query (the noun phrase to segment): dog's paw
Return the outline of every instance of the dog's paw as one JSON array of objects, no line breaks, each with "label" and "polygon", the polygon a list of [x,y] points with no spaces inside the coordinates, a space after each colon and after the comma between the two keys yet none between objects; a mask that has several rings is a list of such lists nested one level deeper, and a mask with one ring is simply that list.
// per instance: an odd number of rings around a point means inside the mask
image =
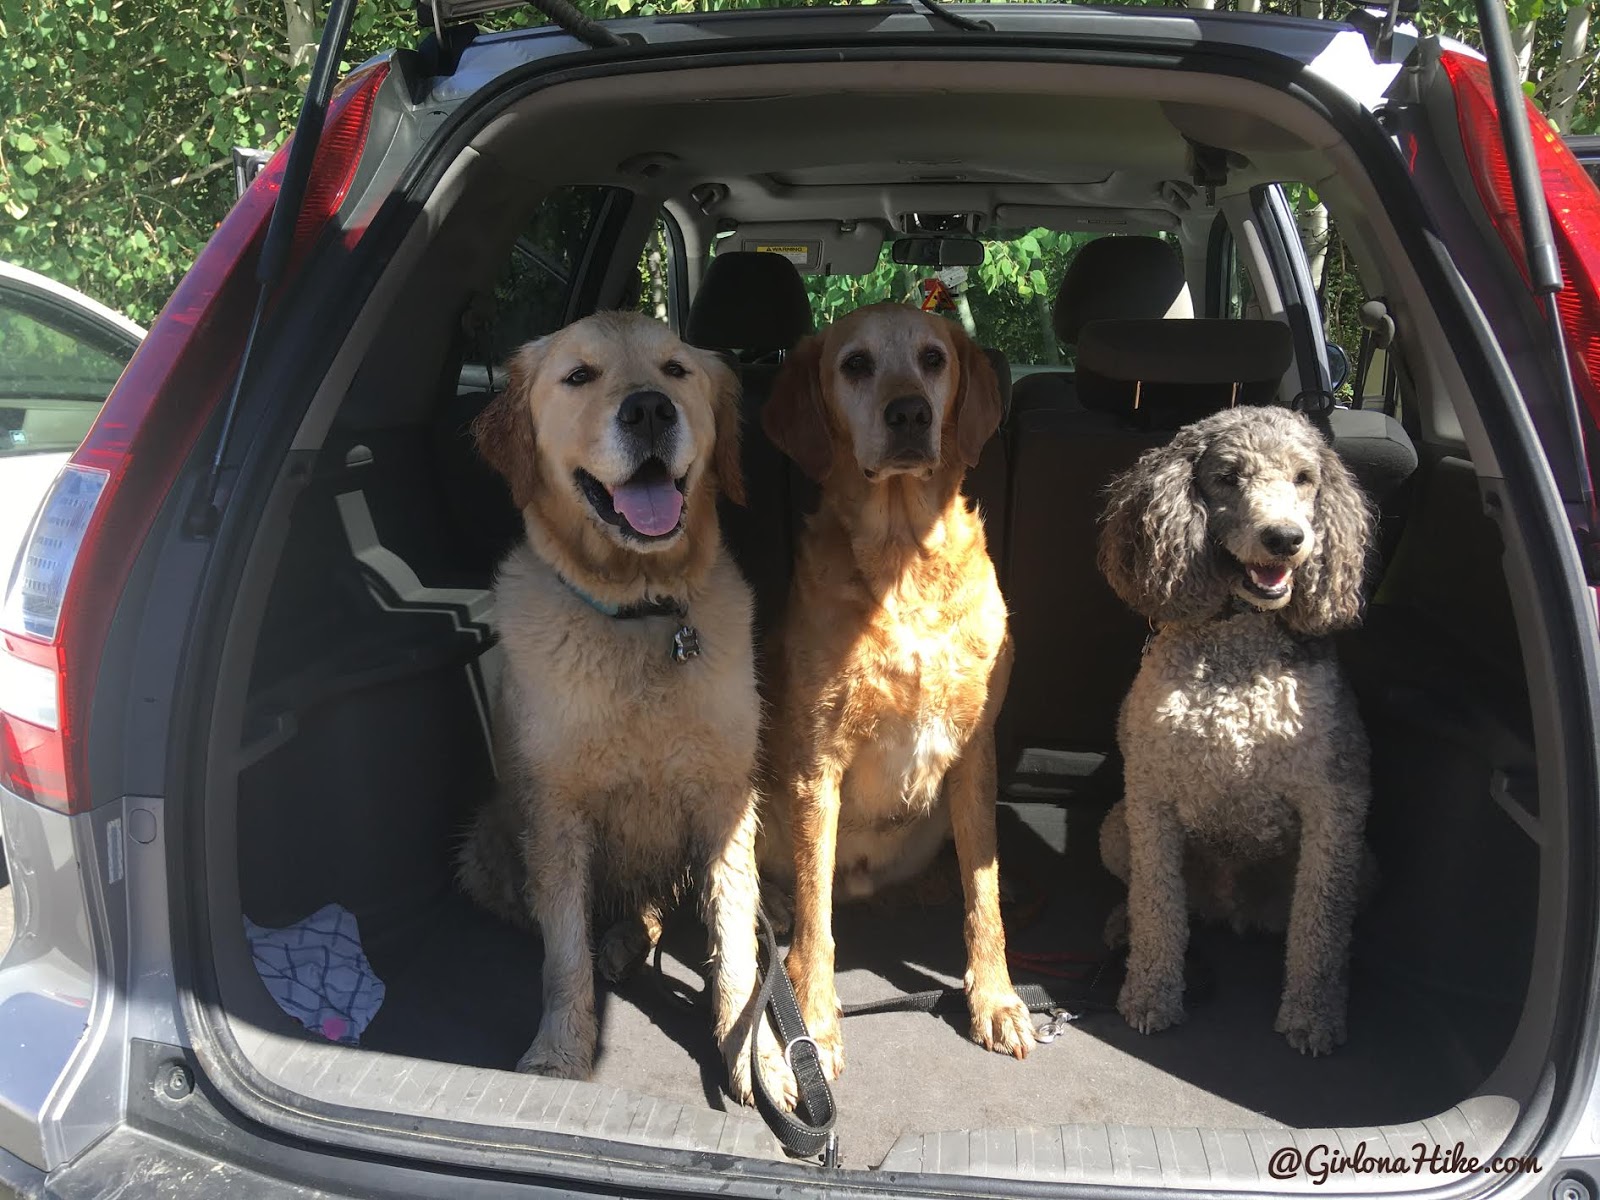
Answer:
[{"label": "dog's paw", "polygon": [[1291,1046],[1302,1053],[1317,1056],[1331,1054],[1335,1048],[1346,1041],[1347,1031],[1343,1004],[1333,1000],[1302,999],[1293,995],[1285,995],[1274,1024],[1276,1031],[1284,1035]]},{"label": "dog's paw", "polygon": [[1119,902],[1111,911],[1107,918],[1103,933],[1103,940],[1106,947],[1111,950],[1119,950],[1129,942],[1127,906],[1125,902]]},{"label": "dog's paw", "polygon": [[[765,1083],[767,1094],[783,1112],[793,1111],[797,1102],[798,1090],[794,1074],[779,1051],[763,1046],[758,1052],[758,1068]],[[749,1106],[754,1104],[754,1090],[748,1055],[740,1055],[737,1061],[730,1065],[730,1093],[738,1103]]]},{"label": "dog's paw", "polygon": [[1024,1059],[1034,1044],[1034,1026],[1028,1009],[1012,991],[991,994],[969,993],[969,1006],[971,1014],[971,1035],[974,1041],[991,1051],[1009,1055],[1019,1060]]},{"label": "dog's paw", "polygon": [[[768,1094],[783,1111],[791,1111],[796,1104],[798,1091],[793,1073],[785,1061],[769,1022],[764,1017],[761,1022],[757,1052],[758,1064]],[[754,1105],[754,1089],[750,1066],[750,1049],[748,1035],[742,1032],[723,1041],[724,1057],[729,1071],[729,1092],[739,1104]]]},{"label": "dog's paw", "polygon": [[1156,1033],[1180,1023],[1185,1019],[1181,978],[1175,982],[1130,972],[1123,985],[1118,998],[1118,1009],[1130,1026],[1144,1034]]},{"label": "dog's paw", "polygon": [[546,1037],[541,1033],[517,1063],[516,1072],[572,1080],[583,1080],[589,1077],[592,1067],[592,1051],[585,1051],[581,1046]]},{"label": "dog's paw", "polygon": [[655,944],[642,922],[634,918],[617,922],[602,936],[596,952],[596,966],[602,977],[613,984],[623,983],[642,966]]},{"label": "dog's paw", "polygon": [[841,1027],[838,1017],[807,1021],[807,1027],[816,1046],[819,1064],[826,1078],[831,1081],[837,1079],[843,1072],[845,1065],[845,1053]]}]

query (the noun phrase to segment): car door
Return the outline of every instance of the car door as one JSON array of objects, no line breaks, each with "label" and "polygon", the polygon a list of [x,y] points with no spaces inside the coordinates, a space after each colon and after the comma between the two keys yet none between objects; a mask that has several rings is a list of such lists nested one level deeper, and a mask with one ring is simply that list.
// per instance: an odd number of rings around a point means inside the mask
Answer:
[{"label": "car door", "polygon": [[41,500],[60,467],[83,439],[145,332],[140,327],[82,295],[37,274],[0,263],[0,429],[0,579],[8,579],[17,550]]}]

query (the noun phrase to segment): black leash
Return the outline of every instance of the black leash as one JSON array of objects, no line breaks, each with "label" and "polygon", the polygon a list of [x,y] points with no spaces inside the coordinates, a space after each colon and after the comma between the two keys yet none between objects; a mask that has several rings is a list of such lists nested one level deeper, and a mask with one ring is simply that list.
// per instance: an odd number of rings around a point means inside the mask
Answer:
[{"label": "black leash", "polygon": [[758,910],[760,950],[764,960],[755,1013],[767,1012],[783,1047],[784,1057],[796,1080],[797,1102],[793,1113],[786,1112],[772,1099],[761,1070],[755,1035],[751,1037],[750,1068],[756,1108],[787,1152],[798,1157],[822,1156],[823,1167],[836,1168],[840,1165],[838,1141],[835,1125],[837,1114],[831,1090],[820,1063],[817,1046],[805,1026],[789,977],[778,952],[777,940],[764,911]]},{"label": "black leash", "polygon": [[[836,1106],[815,1043],[807,1029],[772,928],[764,910],[758,909],[759,984],[754,1012],[768,1014],[796,1082],[797,1100],[794,1112],[787,1112],[773,1099],[761,1070],[756,1037],[750,1038],[750,1071],[756,1109],[786,1152],[798,1158],[821,1157],[823,1167],[840,1167]],[[1097,996],[1110,968],[1121,963],[1125,954],[1108,954],[1084,963],[1086,974],[1068,980],[1071,988],[1051,990],[1036,984],[1017,985],[1015,992],[1031,1013],[1049,1016],[1034,1032],[1036,1043],[1050,1044],[1086,1011],[1116,1012],[1116,988]],[[966,1012],[967,998],[962,988],[938,988],[843,1006],[842,1017],[911,1012],[930,1014],[942,1011]],[[670,979],[662,968],[662,938],[654,948],[652,974],[664,996],[681,1009],[692,1009],[705,1002],[706,994]],[[1208,965],[1191,959],[1186,968],[1186,994],[1193,1003],[1204,1003],[1212,992],[1213,978]],[[1018,961],[1016,969],[1055,973],[1047,968]]]}]

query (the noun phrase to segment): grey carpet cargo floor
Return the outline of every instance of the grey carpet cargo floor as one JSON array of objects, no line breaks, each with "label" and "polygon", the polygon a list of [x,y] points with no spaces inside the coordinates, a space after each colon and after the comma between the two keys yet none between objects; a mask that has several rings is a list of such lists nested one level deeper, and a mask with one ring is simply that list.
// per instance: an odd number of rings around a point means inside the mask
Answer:
[{"label": "grey carpet cargo floor", "polygon": [[[1158,1035],[1141,1037],[1112,1012],[1088,1011],[1066,1034],[1020,1062],[986,1052],[967,1040],[963,1016],[904,1013],[852,1017],[845,1022],[847,1069],[836,1085],[842,1150],[849,1167],[876,1165],[901,1133],[1082,1122],[1207,1127],[1376,1125],[1433,1116],[1468,1094],[1485,1072],[1453,1034],[1462,1019],[1361,959],[1358,932],[1348,1044],[1331,1057],[1311,1060],[1293,1051],[1272,1028],[1281,984],[1282,941],[1200,927],[1192,940],[1191,966],[1210,978],[1209,997],[1191,1004],[1186,1024]],[[406,930],[369,943],[367,952],[387,987],[387,998],[362,1041],[368,1049],[509,1071],[528,1044],[538,1024],[540,955],[537,939],[479,912],[460,896],[449,896]],[[1103,807],[1006,804],[1001,813],[1002,872],[1020,898],[1043,897],[1043,910],[1019,926],[1021,911],[1008,914],[1013,950],[1098,953],[1100,929],[1121,888],[1098,865],[1096,830]],[[686,1103],[723,1108],[722,1075],[703,1010],[683,1012],[646,971],[621,988],[601,990],[597,1082]],[[922,898],[916,903],[839,909],[836,915],[840,994],[845,1003],[958,984],[964,965],[959,901]],[[669,931],[668,969],[683,981],[704,937],[692,920],[679,920]],[[1053,983],[1018,970],[1015,983]]]}]

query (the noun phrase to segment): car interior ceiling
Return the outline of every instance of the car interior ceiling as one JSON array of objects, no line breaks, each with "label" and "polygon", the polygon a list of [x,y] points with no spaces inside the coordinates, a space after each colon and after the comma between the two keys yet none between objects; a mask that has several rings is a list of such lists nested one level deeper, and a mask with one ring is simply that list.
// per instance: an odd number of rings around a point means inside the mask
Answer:
[{"label": "car interior ceiling", "polygon": [[[724,537],[754,589],[762,629],[781,618],[794,543],[815,490],[758,432],[782,355],[813,328],[804,279],[787,258],[731,250],[708,256],[720,223],[881,222],[905,211],[1112,210],[1142,214],[1128,230],[1089,243],[1052,288],[1052,330],[1077,365],[1011,380],[1005,354],[987,348],[1005,389],[1004,420],[969,477],[1010,611],[1017,660],[1000,723],[1002,851],[1015,911],[1038,910],[1010,933],[1020,949],[1092,954],[1117,887],[1097,861],[1097,824],[1121,788],[1113,724],[1149,629],[1114,597],[1095,567],[1096,516],[1110,476],[1245,385],[1245,402],[1278,403],[1299,365],[1292,345],[1249,320],[1211,321],[1210,353],[1184,360],[1193,388],[1135,412],[1126,370],[1096,357],[1083,332],[1098,322],[1125,322],[1150,356],[1180,355],[1171,328],[1192,319],[1214,205],[1191,183],[1186,130],[1231,131],[1240,153],[1226,195],[1279,179],[1320,179],[1331,169],[1309,140],[1233,110],[1129,97],[1122,83],[1098,97],[914,93],[855,94],[800,93],[639,104],[630,93],[588,93],[581,124],[502,118],[479,138],[475,183],[438,225],[333,418],[293,514],[261,616],[241,727],[234,736],[238,905],[257,925],[284,926],[335,900],[351,910],[388,996],[362,1045],[407,1057],[509,1071],[538,1024],[538,941],[472,909],[454,888],[449,858],[467,814],[494,783],[485,721],[496,675],[488,593],[496,561],[520,535],[520,514],[471,446],[467,427],[493,391],[463,374],[462,318],[492,290],[510,246],[551,183],[548,172],[633,193],[609,275],[627,277],[663,204],[682,225],[692,302],[680,318],[687,340],[732,358],[743,382],[747,507],[723,506]],[[1373,742],[1374,797],[1368,828],[1383,883],[1355,933],[1350,1042],[1330,1060],[1301,1059],[1272,1033],[1282,942],[1201,930],[1194,954],[1210,985],[1186,1027],[1146,1039],[1113,1013],[1094,1013],[1020,1066],[966,1044],[964,1029],[917,1013],[867,1017],[846,1027],[852,1062],[836,1091],[856,1164],[879,1161],[905,1131],[1084,1122],[1202,1126],[1365,1126],[1423,1119],[1473,1094],[1510,1044],[1528,989],[1540,869],[1537,779],[1527,685],[1496,524],[1484,511],[1474,463],[1425,425],[1369,410],[1335,414],[1329,432],[1384,517],[1366,624],[1339,643]],[[693,1105],[721,1107],[711,1038],[641,980],[605,997],[599,1081]],[[840,993],[846,1002],[959,981],[960,909],[946,897],[840,911]],[[224,984],[231,1010],[284,1036],[301,1036],[247,974]],[[692,920],[669,935],[680,971],[700,953]],[[1445,400],[1420,387],[1401,399],[1422,415]],[[727,189],[711,213],[694,196],[709,180]]]}]

